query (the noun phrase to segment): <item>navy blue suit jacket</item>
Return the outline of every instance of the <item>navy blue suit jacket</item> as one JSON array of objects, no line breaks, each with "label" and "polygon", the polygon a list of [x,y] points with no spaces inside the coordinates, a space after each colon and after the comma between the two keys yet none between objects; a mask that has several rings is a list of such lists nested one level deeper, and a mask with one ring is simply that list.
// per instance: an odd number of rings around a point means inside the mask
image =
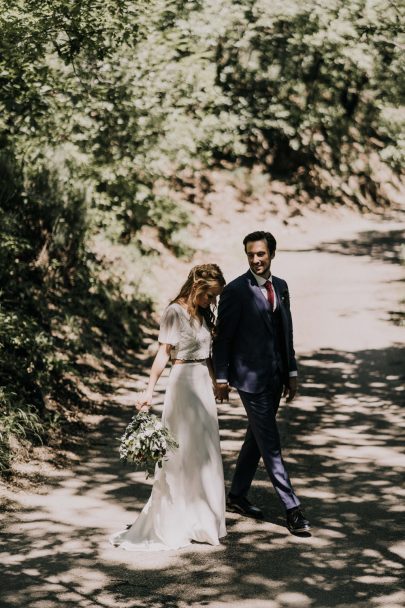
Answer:
[{"label": "navy blue suit jacket", "polygon": [[281,336],[276,340],[268,304],[252,273],[248,271],[225,286],[220,298],[216,334],[213,346],[213,363],[217,379],[228,380],[230,385],[245,392],[256,393],[266,390],[271,382],[271,377],[275,374],[281,358],[285,382],[288,382],[289,372],[297,369],[293,344],[293,330],[290,309],[288,286],[284,280],[273,276],[272,281],[277,298]]}]

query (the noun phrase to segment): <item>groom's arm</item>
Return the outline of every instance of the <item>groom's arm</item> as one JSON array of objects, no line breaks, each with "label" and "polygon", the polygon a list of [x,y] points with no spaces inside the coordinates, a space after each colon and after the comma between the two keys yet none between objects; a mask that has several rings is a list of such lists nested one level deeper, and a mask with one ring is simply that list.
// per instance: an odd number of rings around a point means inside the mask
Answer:
[{"label": "groom's arm", "polygon": [[291,402],[294,398],[296,394],[298,386],[297,370],[297,366],[293,341],[293,327],[288,286],[284,281],[285,289],[283,300],[287,321],[288,358],[289,382],[284,391],[283,396],[287,397],[287,402]]},{"label": "groom's arm", "polygon": [[295,355],[293,335],[293,328],[292,317],[290,307],[290,300],[288,286],[285,282],[285,293],[284,304],[287,317],[288,331],[287,340],[288,338],[288,346],[289,358],[288,363],[289,373],[291,377],[296,376],[297,374],[297,365]]},{"label": "groom's arm", "polygon": [[217,381],[228,382],[228,372],[232,345],[235,334],[241,315],[241,302],[236,290],[232,287],[226,286],[222,292],[219,303],[216,331],[213,346],[213,364]]}]

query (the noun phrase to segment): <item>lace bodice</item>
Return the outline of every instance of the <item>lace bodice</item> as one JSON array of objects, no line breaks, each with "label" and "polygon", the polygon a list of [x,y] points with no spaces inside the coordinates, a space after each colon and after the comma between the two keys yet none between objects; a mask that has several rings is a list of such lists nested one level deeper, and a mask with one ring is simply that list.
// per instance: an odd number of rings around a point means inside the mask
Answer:
[{"label": "lace bodice", "polygon": [[168,306],[164,312],[161,321],[158,341],[161,343],[170,344],[174,347],[171,352],[171,359],[182,359],[187,360],[208,358],[210,356],[211,342],[211,334],[204,319],[201,325],[198,320],[192,318],[186,310],[176,302]]}]

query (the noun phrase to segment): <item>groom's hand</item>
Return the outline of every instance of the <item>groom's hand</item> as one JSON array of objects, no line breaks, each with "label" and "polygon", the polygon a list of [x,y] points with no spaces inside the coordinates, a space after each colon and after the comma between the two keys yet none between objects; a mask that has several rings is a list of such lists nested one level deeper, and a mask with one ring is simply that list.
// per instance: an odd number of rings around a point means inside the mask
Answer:
[{"label": "groom's hand", "polygon": [[217,382],[215,386],[215,398],[221,402],[221,404],[224,400],[228,402],[230,388],[228,383],[222,382],[223,383]]},{"label": "groom's hand", "polygon": [[283,395],[285,397],[287,397],[286,402],[289,403],[293,400],[297,392],[298,384],[297,376],[291,376],[293,377],[289,377],[289,383],[285,387]]}]

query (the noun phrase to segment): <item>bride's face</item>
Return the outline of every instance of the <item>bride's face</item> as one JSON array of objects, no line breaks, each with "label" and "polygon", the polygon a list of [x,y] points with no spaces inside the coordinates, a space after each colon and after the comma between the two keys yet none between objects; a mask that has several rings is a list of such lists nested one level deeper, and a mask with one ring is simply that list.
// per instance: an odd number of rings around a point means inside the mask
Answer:
[{"label": "bride's face", "polygon": [[217,298],[223,290],[222,286],[218,283],[213,283],[205,290],[196,296],[195,301],[197,305],[203,308],[207,308],[212,305],[215,305]]}]

